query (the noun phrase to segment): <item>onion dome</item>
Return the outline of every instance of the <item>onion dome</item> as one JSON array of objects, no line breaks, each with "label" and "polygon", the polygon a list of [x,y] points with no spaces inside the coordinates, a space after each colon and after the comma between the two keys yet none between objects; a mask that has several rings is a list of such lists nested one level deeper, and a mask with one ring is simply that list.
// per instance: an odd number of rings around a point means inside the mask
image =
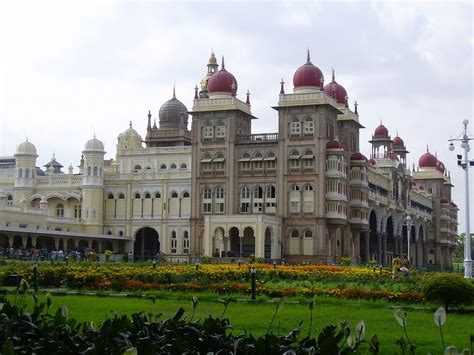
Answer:
[{"label": "onion dome", "polygon": [[95,133],[94,136],[94,137],[86,142],[83,152],[104,152],[104,144],[99,140],[95,137]]},{"label": "onion dome", "polygon": [[329,95],[335,99],[337,103],[343,104],[347,105],[347,92],[345,88],[341,85],[335,81],[335,77],[334,70],[332,72],[332,82],[328,84],[324,87],[324,91]]},{"label": "onion dome", "polygon": [[311,63],[310,58],[309,50],[308,50],[306,63],[299,67],[296,71],[293,78],[293,84],[295,89],[300,88],[306,87],[317,88],[321,88],[324,81],[324,76],[320,69]]},{"label": "onion dome", "polygon": [[188,119],[188,115],[186,106],[180,101],[176,97],[175,93],[175,89],[173,87],[173,97],[169,100],[164,103],[160,108],[159,113],[159,128],[179,128],[182,126],[187,126]]},{"label": "onion dome", "polygon": [[344,147],[338,140],[335,140],[327,142],[326,147],[326,149],[340,149],[344,150]]},{"label": "onion dome", "polygon": [[389,133],[387,128],[381,123],[380,124],[375,130],[374,133],[374,137],[388,137]]},{"label": "onion dome", "polygon": [[119,135],[118,138],[119,144],[122,144],[124,148],[142,148],[142,138],[138,133],[132,126],[132,122],[130,120],[129,127],[129,128]]},{"label": "onion dome", "polygon": [[422,155],[419,159],[418,164],[420,168],[437,168],[438,163],[438,159],[432,154],[428,151]]},{"label": "onion dome", "polygon": [[350,158],[351,161],[367,161],[367,159],[363,154],[359,152],[356,152],[352,154]]},{"label": "onion dome", "polygon": [[212,51],[208,61],[208,65],[216,65],[217,63],[217,61],[214,51]]},{"label": "onion dome", "polygon": [[28,139],[25,139],[27,140],[19,145],[18,146],[15,155],[15,156],[20,155],[29,155],[38,157],[37,152],[35,145],[28,141]]},{"label": "onion dome", "polygon": [[225,68],[224,58],[222,58],[222,62],[221,69],[210,77],[207,85],[207,89],[209,93],[214,95],[219,94],[236,96],[238,86],[237,81],[234,76],[234,75],[227,71]]},{"label": "onion dome", "polygon": [[398,133],[397,135],[392,141],[392,145],[395,147],[404,147],[404,142],[402,138],[398,136]]}]

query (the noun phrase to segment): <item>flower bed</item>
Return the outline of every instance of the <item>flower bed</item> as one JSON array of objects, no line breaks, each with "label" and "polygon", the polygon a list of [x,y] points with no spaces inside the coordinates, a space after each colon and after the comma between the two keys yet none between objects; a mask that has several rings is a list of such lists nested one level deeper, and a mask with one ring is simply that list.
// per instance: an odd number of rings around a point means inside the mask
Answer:
[{"label": "flower bed", "polygon": [[[209,291],[221,294],[242,294],[250,292],[249,273],[249,265],[243,266],[232,264],[219,265],[205,264],[199,267],[182,265],[165,265],[154,268],[148,264],[107,264],[83,263],[70,265],[45,263],[39,266],[39,284],[43,287],[65,287],[73,289],[112,290],[122,291],[159,290],[184,291],[186,292]],[[384,269],[380,272],[363,267],[306,265],[298,266],[276,266],[265,264],[254,264],[258,271],[257,276],[258,282],[257,293],[271,297],[322,295],[373,300],[418,301],[423,299],[422,294],[409,289],[401,290],[377,290],[377,285],[385,283],[392,284],[390,271]],[[29,263],[17,263],[0,268],[0,279],[5,280],[9,274],[16,274],[32,282],[32,269]],[[375,285],[370,289],[364,289],[364,285]],[[331,287],[336,283],[340,283],[339,287]]]}]

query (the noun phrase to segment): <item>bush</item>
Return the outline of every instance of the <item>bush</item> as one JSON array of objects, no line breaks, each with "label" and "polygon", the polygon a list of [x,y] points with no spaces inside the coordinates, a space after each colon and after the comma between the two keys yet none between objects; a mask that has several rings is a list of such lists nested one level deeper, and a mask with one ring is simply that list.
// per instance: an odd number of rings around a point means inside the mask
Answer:
[{"label": "bush", "polygon": [[426,300],[443,303],[443,304],[447,312],[450,305],[458,306],[459,305],[468,305],[474,303],[474,287],[472,283],[458,275],[448,274],[439,274],[428,278],[424,285],[423,290]]}]

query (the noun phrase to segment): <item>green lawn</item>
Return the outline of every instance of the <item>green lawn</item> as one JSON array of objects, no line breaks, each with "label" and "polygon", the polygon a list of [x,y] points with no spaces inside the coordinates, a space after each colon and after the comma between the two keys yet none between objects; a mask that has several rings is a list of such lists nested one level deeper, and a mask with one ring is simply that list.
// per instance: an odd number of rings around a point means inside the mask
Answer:
[{"label": "green lawn", "polygon": [[[349,322],[352,328],[362,319],[366,324],[367,330],[366,335],[377,333],[381,344],[380,354],[399,354],[400,350],[395,344],[395,340],[403,335],[403,331],[393,317],[393,305],[382,302],[354,301],[330,298],[321,298],[317,300],[314,312],[313,335],[317,334],[323,326],[345,320]],[[113,312],[120,314],[129,314],[142,311],[157,314],[162,313],[164,318],[173,315],[179,307],[185,307],[188,320],[192,313],[191,294],[172,294],[181,298],[171,300],[169,295],[158,296],[154,305],[147,299],[88,296],[65,296],[53,295],[53,310],[63,305],[68,305],[69,315],[82,322],[87,321],[101,322],[107,317],[113,316]],[[254,304],[246,302],[231,302],[225,316],[229,318],[236,334],[245,331],[258,335],[265,333],[275,310],[275,305],[267,302]],[[408,312],[408,333],[412,341],[418,346],[417,354],[442,354],[439,329],[434,326],[433,315],[435,309],[418,308],[410,306],[406,308]],[[446,345],[454,345],[461,349],[469,347],[469,336],[474,333],[474,318],[471,310],[471,314],[449,314],[448,319],[443,329]],[[272,332],[286,333],[298,326],[299,321],[304,321],[301,334],[307,335],[310,314],[308,304],[293,304],[289,299],[277,317],[272,328]],[[202,295],[196,311],[195,319],[203,318],[209,315],[220,316],[223,310],[223,304]],[[44,294],[40,294],[40,299],[44,299]]]}]

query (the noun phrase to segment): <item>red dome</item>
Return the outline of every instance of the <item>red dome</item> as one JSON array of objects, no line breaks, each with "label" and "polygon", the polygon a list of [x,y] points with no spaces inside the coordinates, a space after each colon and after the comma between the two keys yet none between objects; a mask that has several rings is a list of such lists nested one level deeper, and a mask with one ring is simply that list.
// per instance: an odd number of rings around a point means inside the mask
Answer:
[{"label": "red dome", "polygon": [[350,158],[351,161],[366,161],[367,159],[362,153],[358,152],[354,153],[353,153]]},{"label": "red dome", "polygon": [[392,143],[394,147],[402,147],[404,146],[404,142],[402,138],[401,139],[398,135],[393,139]]},{"label": "red dome", "polygon": [[326,144],[326,148],[329,149],[344,149],[343,145],[338,141],[336,140],[332,140],[334,141],[330,141]]},{"label": "red dome", "polygon": [[294,88],[305,87],[321,87],[322,80],[324,80],[324,77],[320,69],[312,64],[310,60],[309,52],[308,50],[308,54],[306,63],[298,68],[295,73],[293,78],[293,82]]},{"label": "red dome", "polygon": [[237,89],[237,82],[234,76],[223,67],[221,70],[212,75],[208,82],[208,89],[209,93],[225,92],[236,95]]},{"label": "red dome", "polygon": [[420,168],[437,168],[438,163],[438,159],[435,156],[428,152],[425,152],[419,159],[419,160],[418,164]]},{"label": "red dome", "polygon": [[374,136],[379,137],[388,137],[389,133],[388,134],[388,130],[382,123],[375,129]]},{"label": "red dome", "polygon": [[344,87],[335,81],[335,76],[333,70],[332,82],[328,84],[323,88],[325,92],[336,100],[336,102],[343,104],[347,104],[347,92]]},{"label": "red dome", "polygon": [[436,169],[442,173],[446,172],[445,171],[445,167],[444,163],[443,163],[440,161],[439,160],[436,168]]}]

